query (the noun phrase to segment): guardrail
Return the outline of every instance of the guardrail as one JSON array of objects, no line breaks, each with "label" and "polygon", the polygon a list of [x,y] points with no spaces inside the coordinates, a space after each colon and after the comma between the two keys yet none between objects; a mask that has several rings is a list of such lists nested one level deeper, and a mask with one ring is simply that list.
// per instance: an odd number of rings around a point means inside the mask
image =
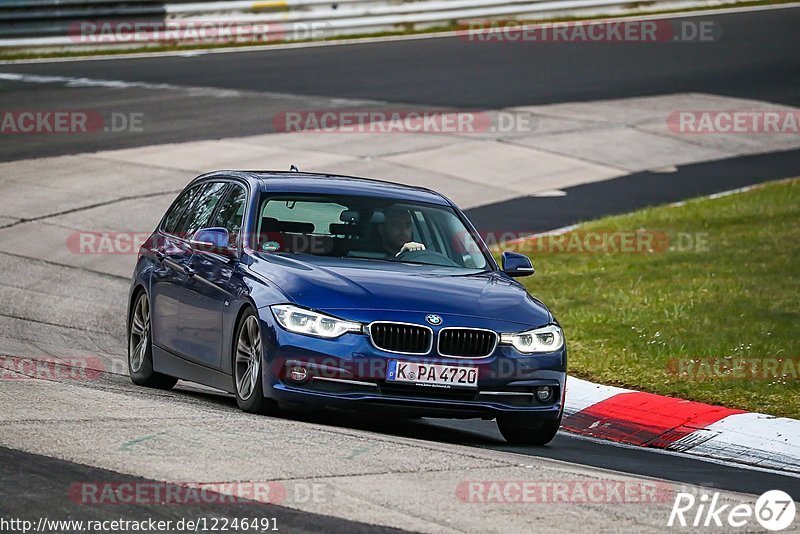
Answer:
[{"label": "guardrail", "polygon": [[723,0],[362,0],[245,0],[172,3],[166,4],[156,0],[7,0],[0,5],[0,48],[73,47],[109,48],[186,43],[186,28],[214,31],[203,35],[209,43],[222,42],[226,35],[239,42],[267,42],[330,38],[348,35],[416,30],[442,26],[463,25],[472,20],[505,19],[543,20],[566,16],[612,15],[634,12],[719,5],[732,2]]}]

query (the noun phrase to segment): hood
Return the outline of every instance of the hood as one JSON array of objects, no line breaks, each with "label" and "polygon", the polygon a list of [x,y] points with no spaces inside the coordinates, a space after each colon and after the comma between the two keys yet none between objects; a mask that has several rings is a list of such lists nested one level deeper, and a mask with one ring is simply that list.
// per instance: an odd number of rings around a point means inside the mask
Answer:
[{"label": "hood", "polygon": [[279,287],[294,304],[336,315],[336,310],[393,310],[469,316],[516,323],[531,327],[539,326],[552,322],[552,317],[545,305],[528,294],[525,288],[502,272],[480,272],[436,266],[342,258],[330,258],[306,255],[288,256],[276,254],[256,254],[250,268]]}]

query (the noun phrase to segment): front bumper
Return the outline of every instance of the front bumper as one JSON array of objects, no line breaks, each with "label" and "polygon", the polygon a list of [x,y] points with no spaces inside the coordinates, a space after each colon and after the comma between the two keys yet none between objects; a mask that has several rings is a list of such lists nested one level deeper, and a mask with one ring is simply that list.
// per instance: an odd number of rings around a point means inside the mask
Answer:
[{"label": "front bumper", "polygon": [[[404,355],[381,350],[373,346],[368,335],[349,333],[332,340],[290,333],[262,315],[262,332],[267,333],[262,374],[265,395],[283,404],[391,412],[412,416],[418,416],[491,419],[500,415],[521,414],[534,418],[555,419],[562,414],[566,379],[566,347],[556,352],[531,356],[522,355],[511,346],[499,345],[490,356],[478,359],[444,357],[437,354],[435,346],[428,355]],[[402,384],[386,381],[386,370],[391,360],[478,367],[478,388],[447,388]],[[550,386],[553,390],[552,397],[543,403],[533,393],[536,386]],[[293,380],[287,370],[302,366],[307,372],[307,378],[301,381]]]}]

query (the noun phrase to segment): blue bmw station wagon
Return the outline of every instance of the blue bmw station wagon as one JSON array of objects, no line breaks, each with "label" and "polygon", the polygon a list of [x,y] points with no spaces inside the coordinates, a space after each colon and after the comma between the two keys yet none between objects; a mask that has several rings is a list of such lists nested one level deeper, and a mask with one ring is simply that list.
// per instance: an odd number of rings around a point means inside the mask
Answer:
[{"label": "blue bmw station wagon", "polygon": [[139,252],[130,292],[128,322],[128,365],[134,384],[169,389],[181,378],[233,393],[242,411],[261,413],[306,406],[382,411],[403,416],[495,419],[502,434],[509,442],[540,445],[549,442],[558,430],[564,406],[567,354],[563,332],[548,308],[514,279],[535,272],[528,257],[507,250],[499,267],[473,226],[451,201],[433,190],[362,178],[295,172],[218,171],[198,176],[182,191]]}]

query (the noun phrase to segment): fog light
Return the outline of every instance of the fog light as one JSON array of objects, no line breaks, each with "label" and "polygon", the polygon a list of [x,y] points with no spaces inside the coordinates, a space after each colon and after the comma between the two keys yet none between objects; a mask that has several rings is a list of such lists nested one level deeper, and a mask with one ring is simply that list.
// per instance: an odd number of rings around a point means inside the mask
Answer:
[{"label": "fog light", "polygon": [[308,371],[303,367],[298,366],[294,366],[289,369],[288,375],[291,380],[295,382],[303,382],[307,380],[308,376]]},{"label": "fog light", "polygon": [[552,388],[549,386],[540,386],[536,388],[536,395],[537,399],[541,402],[545,402],[549,400],[552,396],[553,392]]}]

